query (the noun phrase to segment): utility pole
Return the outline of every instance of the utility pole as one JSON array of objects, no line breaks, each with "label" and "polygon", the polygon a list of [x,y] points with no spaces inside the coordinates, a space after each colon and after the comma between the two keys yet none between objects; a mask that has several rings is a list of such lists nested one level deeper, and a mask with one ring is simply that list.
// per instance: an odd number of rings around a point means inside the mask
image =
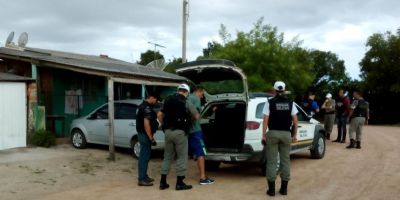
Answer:
[{"label": "utility pole", "polygon": [[167,48],[164,46],[156,43],[150,42],[147,43],[154,45],[154,59],[152,60],[156,60],[156,47]]},{"label": "utility pole", "polygon": [[108,119],[109,131],[109,157],[108,159],[112,161],[115,161],[115,157],[114,130],[114,80],[110,77],[108,77],[108,115],[109,121]]},{"label": "utility pole", "polygon": [[186,30],[188,18],[189,13],[188,12],[188,0],[183,0],[183,7],[182,24],[182,63],[186,63],[187,59],[186,58],[186,39],[187,35],[186,34]]}]

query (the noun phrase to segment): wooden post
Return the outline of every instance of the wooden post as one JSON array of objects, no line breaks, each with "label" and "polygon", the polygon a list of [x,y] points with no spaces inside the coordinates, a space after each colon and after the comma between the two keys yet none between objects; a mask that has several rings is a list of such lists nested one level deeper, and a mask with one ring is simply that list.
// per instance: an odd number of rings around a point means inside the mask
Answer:
[{"label": "wooden post", "polygon": [[109,158],[111,161],[115,161],[115,156],[114,137],[114,82],[112,78],[110,77],[108,77],[108,109],[109,127]]}]

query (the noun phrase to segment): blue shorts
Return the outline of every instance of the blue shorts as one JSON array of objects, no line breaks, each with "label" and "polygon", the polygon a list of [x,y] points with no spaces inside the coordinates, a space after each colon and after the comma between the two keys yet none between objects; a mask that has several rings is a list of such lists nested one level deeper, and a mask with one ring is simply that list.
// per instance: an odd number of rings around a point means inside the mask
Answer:
[{"label": "blue shorts", "polygon": [[203,133],[202,131],[198,131],[189,134],[189,144],[190,152],[194,154],[197,157],[205,156],[207,154],[204,143],[203,138]]}]

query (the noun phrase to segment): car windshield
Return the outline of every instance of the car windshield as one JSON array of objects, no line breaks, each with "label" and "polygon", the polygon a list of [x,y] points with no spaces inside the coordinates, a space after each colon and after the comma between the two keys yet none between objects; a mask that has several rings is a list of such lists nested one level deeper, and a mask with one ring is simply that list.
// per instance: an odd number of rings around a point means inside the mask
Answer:
[{"label": "car windshield", "polygon": [[215,94],[232,93],[244,93],[243,82],[242,80],[221,80],[223,81],[202,82],[200,85],[204,87],[208,94],[215,95]]}]

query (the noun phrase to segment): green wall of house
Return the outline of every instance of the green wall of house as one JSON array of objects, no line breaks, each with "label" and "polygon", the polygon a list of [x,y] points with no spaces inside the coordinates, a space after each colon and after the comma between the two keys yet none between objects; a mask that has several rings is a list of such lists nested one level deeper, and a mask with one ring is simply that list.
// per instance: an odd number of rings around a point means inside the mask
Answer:
[{"label": "green wall of house", "polygon": [[[94,109],[107,102],[107,83],[105,77],[95,76],[79,73],[63,70],[52,70],[53,78],[52,106],[51,113],[45,113],[49,116],[53,116],[53,118],[49,117],[47,121],[50,123],[54,120],[54,129],[56,136],[69,136],[69,128],[72,120],[89,114]],[[74,92],[78,92],[71,95],[69,95]],[[64,126],[62,125],[64,120]],[[67,94],[67,92],[71,93]]]}]

